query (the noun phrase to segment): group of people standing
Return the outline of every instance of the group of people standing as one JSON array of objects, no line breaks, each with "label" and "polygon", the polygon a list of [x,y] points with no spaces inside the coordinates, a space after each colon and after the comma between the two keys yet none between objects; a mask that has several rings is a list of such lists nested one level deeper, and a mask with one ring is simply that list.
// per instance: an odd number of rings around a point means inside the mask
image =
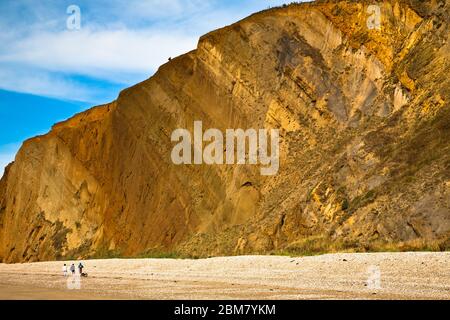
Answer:
[{"label": "group of people standing", "polygon": [[[79,274],[80,276],[84,276],[86,274],[82,272],[84,271],[83,270],[84,266],[81,262],[78,264],[78,268]],[[67,277],[68,275],[68,269],[67,264],[64,264],[62,269],[64,277]],[[72,263],[69,269],[72,275],[74,276],[76,272],[76,268],[74,263]]]}]

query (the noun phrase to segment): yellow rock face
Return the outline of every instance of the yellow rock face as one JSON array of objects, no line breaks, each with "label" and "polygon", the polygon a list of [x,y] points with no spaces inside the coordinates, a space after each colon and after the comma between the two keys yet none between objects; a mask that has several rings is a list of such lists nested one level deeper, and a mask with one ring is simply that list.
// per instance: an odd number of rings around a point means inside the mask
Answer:
[{"label": "yellow rock face", "polygon": [[[0,182],[0,259],[4,262],[30,261],[66,258],[173,253],[196,256],[294,251],[369,250],[386,246],[404,249],[427,248],[444,249],[449,247],[450,217],[450,156],[449,9],[445,1],[385,1],[380,3],[381,29],[367,28],[367,2],[320,1],[311,4],[297,4],[261,12],[228,27],[209,33],[200,39],[198,48],[163,65],[153,77],[122,92],[115,102],[89,110],[53,127],[50,133],[26,141]],[[171,161],[171,133],[178,128],[192,129],[195,120],[201,120],[205,128],[230,129],[275,128],[280,130],[280,170],[276,176],[261,176],[258,165],[174,165]]]}]

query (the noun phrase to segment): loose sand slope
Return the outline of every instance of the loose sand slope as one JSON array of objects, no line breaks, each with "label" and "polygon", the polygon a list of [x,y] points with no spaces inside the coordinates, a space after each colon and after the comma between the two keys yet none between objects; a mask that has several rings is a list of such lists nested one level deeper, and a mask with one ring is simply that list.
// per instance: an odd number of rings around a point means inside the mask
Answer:
[{"label": "loose sand slope", "polygon": [[[334,254],[312,257],[247,256],[216,258],[200,260],[144,259],[124,259],[83,261],[90,276],[82,281],[82,290],[68,290],[65,279],[61,275],[62,262],[50,262],[8,265],[0,264],[0,299],[98,299],[105,298],[128,299],[134,298],[153,299],[332,299],[340,298],[349,299],[361,298],[366,299],[407,299],[411,298],[426,299],[450,299],[450,253],[446,253],[385,253],[363,254]],[[367,285],[370,266],[378,266],[381,272],[381,289],[370,289]]]}]

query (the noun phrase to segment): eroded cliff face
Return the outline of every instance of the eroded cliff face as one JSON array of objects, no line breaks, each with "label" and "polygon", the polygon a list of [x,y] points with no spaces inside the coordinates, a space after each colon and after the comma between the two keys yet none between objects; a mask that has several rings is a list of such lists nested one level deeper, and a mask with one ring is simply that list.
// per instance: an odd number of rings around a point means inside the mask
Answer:
[{"label": "eroded cliff face", "polygon": [[[0,258],[5,262],[116,255],[131,256],[153,253],[175,252],[195,256],[276,252],[282,250],[295,252],[350,249],[356,250],[430,248],[438,250],[448,248],[450,231],[450,160],[449,5],[444,1],[381,1],[381,30],[367,28],[367,2],[320,1],[268,10],[201,37],[196,50],[170,61],[148,80],[122,92],[116,102],[94,108],[56,125],[48,134],[26,141],[0,182]],[[276,176],[261,176],[258,165],[174,165],[171,160],[171,133],[178,128],[192,129],[195,120],[202,120],[204,128],[280,128],[280,170]]]}]

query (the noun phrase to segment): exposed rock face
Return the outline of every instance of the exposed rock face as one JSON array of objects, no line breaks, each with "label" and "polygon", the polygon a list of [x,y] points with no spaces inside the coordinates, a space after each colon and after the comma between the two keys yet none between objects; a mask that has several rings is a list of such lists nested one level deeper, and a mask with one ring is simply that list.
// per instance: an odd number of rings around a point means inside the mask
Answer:
[{"label": "exposed rock face", "polygon": [[[148,80],[122,92],[116,102],[94,108],[56,126],[46,135],[27,140],[0,182],[0,258],[5,262],[28,261],[113,254],[134,256],[150,252],[179,252],[197,256],[228,254],[263,253],[280,250],[330,250],[348,248],[367,250],[387,247],[448,249],[450,230],[450,155],[449,4],[444,1],[381,1],[381,30],[367,28],[367,6],[373,2],[321,1],[268,10],[202,37],[196,50],[170,61]],[[192,128],[195,120],[201,120],[207,128],[279,128],[281,133],[279,174],[275,176],[261,176],[258,165],[174,165],[171,161],[171,133],[177,128]]]}]

